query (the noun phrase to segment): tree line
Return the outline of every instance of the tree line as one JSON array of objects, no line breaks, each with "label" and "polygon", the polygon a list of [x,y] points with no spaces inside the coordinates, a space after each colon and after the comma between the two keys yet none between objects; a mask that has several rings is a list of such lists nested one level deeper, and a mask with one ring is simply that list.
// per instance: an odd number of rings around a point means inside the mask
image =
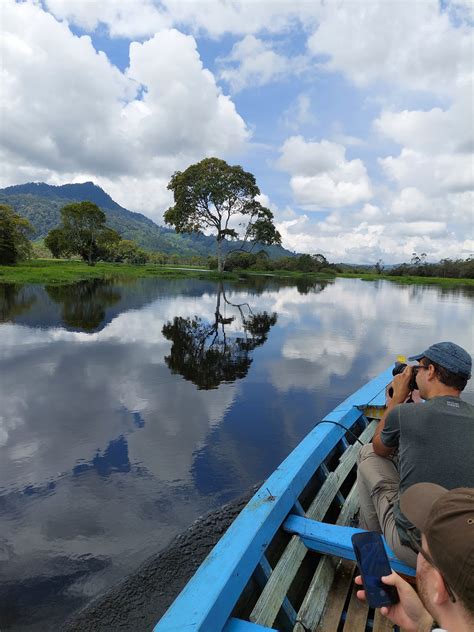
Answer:
[{"label": "tree line", "polygon": [[418,254],[414,252],[409,262],[386,268],[380,258],[373,268],[376,273],[391,276],[410,276],[427,277],[450,278],[459,278],[474,279],[474,256],[471,255],[465,259],[458,258],[456,259],[444,258],[436,263],[431,263],[427,262],[427,253]]}]

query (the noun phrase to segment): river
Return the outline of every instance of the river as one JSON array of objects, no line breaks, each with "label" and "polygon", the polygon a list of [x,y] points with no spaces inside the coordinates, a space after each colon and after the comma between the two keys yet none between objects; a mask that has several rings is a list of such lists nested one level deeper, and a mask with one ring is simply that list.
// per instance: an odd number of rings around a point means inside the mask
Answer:
[{"label": "river", "polygon": [[[117,283],[95,281],[66,286],[0,285],[0,629],[25,632],[57,629],[68,615],[133,570],[142,561],[159,550],[200,515],[237,496],[268,475],[325,413],[402,354],[418,353],[435,341],[452,340],[472,351],[474,290],[341,279],[312,283],[260,278],[222,285],[212,281],[144,279]],[[474,404],[473,384],[469,384],[464,397]]]}]

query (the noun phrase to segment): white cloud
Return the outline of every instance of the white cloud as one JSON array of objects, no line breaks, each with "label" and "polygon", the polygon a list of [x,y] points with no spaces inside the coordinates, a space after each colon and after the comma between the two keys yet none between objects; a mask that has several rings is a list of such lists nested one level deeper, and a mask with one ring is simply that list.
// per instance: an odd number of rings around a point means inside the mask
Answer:
[{"label": "white cloud", "polygon": [[468,26],[461,24],[455,29],[447,12],[441,11],[438,0],[426,0],[422,2],[350,2],[325,5],[318,27],[307,43],[313,54],[330,56],[326,66],[328,70],[342,72],[357,85],[366,86],[375,82],[382,82],[411,90],[422,90],[450,96],[461,81],[472,73],[472,35]]},{"label": "white cloud", "polygon": [[290,184],[298,204],[308,210],[317,210],[347,206],[368,199],[372,196],[371,184],[364,163],[359,159],[347,160],[345,156],[345,149],[342,145],[325,140],[318,142],[305,141],[301,136],[294,136],[287,139],[281,148],[281,156],[278,162],[278,166],[291,174]]},{"label": "white cloud", "polygon": [[451,106],[445,109],[435,108],[425,111],[383,111],[374,124],[375,130],[403,147],[398,156],[390,156],[380,159],[380,163],[387,175],[401,187],[416,187],[428,197],[434,197],[449,193],[462,193],[474,189],[474,164],[472,152],[474,148],[474,127],[472,85],[468,82],[458,94]]},{"label": "white cloud", "polygon": [[112,36],[139,37],[152,35],[161,28],[176,26],[185,26],[195,32],[204,32],[212,37],[219,37],[226,33],[242,35],[258,33],[263,30],[272,33],[284,31],[293,23],[300,22],[307,25],[313,22],[320,11],[319,4],[302,1],[275,0],[255,3],[251,0],[235,0],[228,2],[213,0],[203,3],[192,0],[185,2],[181,0],[161,0],[157,2],[150,0],[66,0],[46,0],[47,7],[59,18],[64,18],[84,28],[93,30],[100,24],[105,24]]},{"label": "white cloud", "polygon": [[308,61],[303,55],[290,58],[275,51],[270,43],[261,40],[252,35],[246,35],[243,39],[235,44],[228,56],[220,58],[219,62],[222,68],[218,76],[230,85],[233,93],[248,87],[261,86],[284,77],[291,73],[301,73],[307,69]]},{"label": "white cloud", "polygon": [[172,20],[166,9],[162,9],[151,0],[45,0],[47,8],[59,19],[65,19],[89,31],[93,31],[101,24],[106,24],[111,35],[118,37],[140,37],[154,34],[161,29],[172,26]]},{"label": "white cloud", "polygon": [[[6,0],[2,7],[4,35],[2,43],[2,78],[4,90],[13,97],[1,100],[2,134],[0,149],[5,167],[2,176],[6,185],[11,174],[22,168],[26,181],[33,175],[48,174],[56,179],[70,179],[83,174],[94,174],[92,179],[102,184],[115,181],[115,190],[123,190],[136,179],[148,179],[150,199],[141,194],[141,210],[154,210],[157,199],[163,198],[158,189],[173,171],[207,155],[235,153],[243,147],[249,136],[245,123],[238,114],[232,101],[222,93],[211,73],[203,67],[194,38],[172,30],[163,30],[147,41],[130,45],[130,66],[124,74],[112,65],[104,54],[95,52],[89,37],[75,37],[65,23],[61,23],[31,3],[19,4]],[[125,202],[125,196],[118,196],[118,202]],[[157,186],[153,192],[152,180]]]}]

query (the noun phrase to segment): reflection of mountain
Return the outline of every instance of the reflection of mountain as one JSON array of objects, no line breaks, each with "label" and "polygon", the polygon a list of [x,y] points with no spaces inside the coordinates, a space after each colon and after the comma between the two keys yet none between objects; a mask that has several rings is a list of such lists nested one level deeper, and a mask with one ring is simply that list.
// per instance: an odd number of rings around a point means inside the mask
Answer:
[{"label": "reflection of mountain", "polygon": [[[214,322],[210,322],[196,316],[192,318],[175,317],[172,322],[165,323],[162,334],[173,343],[170,354],[164,360],[173,373],[178,373],[201,389],[210,389],[218,387],[222,382],[230,382],[245,377],[252,362],[249,353],[265,342],[270,328],[277,322],[277,314],[270,315],[266,312],[252,313],[248,304],[233,304],[228,301],[221,285],[218,291]],[[221,311],[221,296],[227,304],[237,309],[240,316],[243,335],[226,333],[226,327],[234,323],[236,316],[224,317]],[[250,312],[247,316],[244,312],[244,305]]]},{"label": "reflection of mountain", "polygon": [[104,320],[106,308],[115,304],[120,300],[120,294],[115,286],[109,281],[94,279],[95,280],[83,281],[68,285],[46,286],[46,291],[51,299],[62,306],[62,316],[64,323],[70,327],[91,331],[96,330]]},{"label": "reflection of mountain", "polygon": [[18,316],[24,312],[29,310],[35,302],[36,298],[26,293],[21,285],[15,284],[0,284],[0,322],[4,322],[15,319]]}]

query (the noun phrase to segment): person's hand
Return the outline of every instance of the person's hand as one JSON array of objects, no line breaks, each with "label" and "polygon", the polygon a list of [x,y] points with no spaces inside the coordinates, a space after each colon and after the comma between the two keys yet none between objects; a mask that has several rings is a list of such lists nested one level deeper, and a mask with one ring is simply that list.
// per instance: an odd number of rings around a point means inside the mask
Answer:
[{"label": "person's hand", "polygon": [[[408,632],[419,632],[431,630],[433,619],[424,606],[413,588],[394,571],[388,576],[381,577],[382,582],[387,585],[394,586],[398,593],[399,599],[398,603],[387,607],[385,606],[380,609],[381,614],[385,616],[396,625],[400,626]],[[362,601],[366,601],[365,591],[360,589],[357,593],[357,597]],[[355,578],[355,583],[360,586],[364,585],[360,575]]]},{"label": "person's hand", "polygon": [[402,403],[406,400],[410,393],[410,389],[409,385],[411,380],[413,368],[407,365],[404,369],[402,373],[395,375],[392,381],[393,392],[392,399],[392,403]]}]

